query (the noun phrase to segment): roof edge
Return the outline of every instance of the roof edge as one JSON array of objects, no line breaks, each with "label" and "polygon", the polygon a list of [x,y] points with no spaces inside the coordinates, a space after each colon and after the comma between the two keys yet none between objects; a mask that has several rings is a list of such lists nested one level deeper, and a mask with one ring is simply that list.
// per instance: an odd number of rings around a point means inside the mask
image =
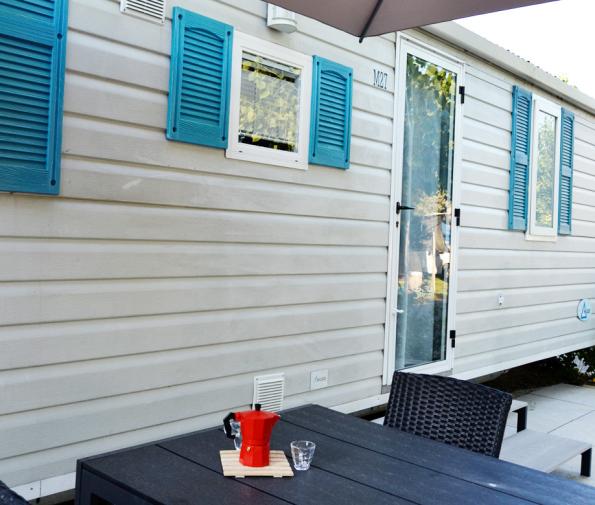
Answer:
[{"label": "roof edge", "polygon": [[447,22],[420,27],[423,30],[437,37],[453,44],[530,82],[538,84],[538,86],[589,113],[595,116],[595,99],[576,88],[569,85],[538,67],[470,30],[454,22]]}]

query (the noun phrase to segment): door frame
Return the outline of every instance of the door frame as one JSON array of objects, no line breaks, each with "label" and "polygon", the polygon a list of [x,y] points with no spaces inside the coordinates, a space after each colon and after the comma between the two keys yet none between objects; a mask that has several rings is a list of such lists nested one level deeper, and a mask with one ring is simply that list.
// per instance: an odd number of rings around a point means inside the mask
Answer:
[{"label": "door frame", "polygon": [[[391,183],[387,287],[385,325],[385,345],[383,375],[383,385],[390,385],[395,370],[396,348],[396,322],[397,318],[395,288],[393,284],[398,277],[398,265],[400,234],[397,225],[396,203],[401,200],[402,188],[402,170],[404,139],[404,120],[406,69],[406,55],[412,53],[457,73],[457,86],[465,86],[465,62],[414,37],[398,32],[396,39],[396,47],[393,140]],[[460,208],[462,133],[463,113],[460,94],[457,88],[456,93],[453,169],[452,180],[452,216],[450,278],[448,296],[446,359],[441,361],[404,369],[405,372],[426,373],[442,373],[452,371],[454,362],[454,350],[449,339],[450,331],[455,330],[458,259],[458,249],[460,226],[456,226],[454,213],[456,208]]]}]

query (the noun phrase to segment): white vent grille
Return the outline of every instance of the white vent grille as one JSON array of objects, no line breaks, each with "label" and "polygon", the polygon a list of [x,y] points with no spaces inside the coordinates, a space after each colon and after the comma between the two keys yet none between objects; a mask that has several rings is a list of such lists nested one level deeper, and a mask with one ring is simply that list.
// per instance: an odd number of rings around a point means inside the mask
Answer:
[{"label": "white vent grille", "polygon": [[283,399],[284,395],[284,386],[285,384],[284,373],[274,374],[254,377],[254,389],[253,406],[260,402],[262,410],[276,412],[282,410]]},{"label": "white vent grille", "polygon": [[121,0],[120,7],[121,12],[143,18],[144,19],[158,23],[163,24],[165,19],[166,0]]}]

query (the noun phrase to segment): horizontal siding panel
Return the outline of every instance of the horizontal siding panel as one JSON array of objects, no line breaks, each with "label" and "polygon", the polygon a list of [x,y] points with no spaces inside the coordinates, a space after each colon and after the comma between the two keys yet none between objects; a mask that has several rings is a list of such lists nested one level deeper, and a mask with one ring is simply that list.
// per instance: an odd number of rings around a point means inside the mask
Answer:
[{"label": "horizontal siding panel", "polygon": [[[391,145],[356,138],[352,138],[352,163],[382,169],[351,173],[351,169],[346,171],[338,171],[332,168],[316,167],[303,171],[290,168],[275,167],[224,158],[224,151],[175,142],[166,141],[163,132],[67,115],[64,119],[64,132],[63,149],[70,157],[75,156],[169,168],[175,168],[203,172],[224,173],[246,177],[277,179],[308,185],[340,184],[342,189],[367,190],[384,194],[390,194],[390,177],[385,172],[391,168]],[[336,174],[328,174],[331,169]]]},{"label": "horizontal siding panel", "polygon": [[574,148],[575,156],[578,156],[586,158],[590,160],[595,160],[595,145],[584,141],[579,138],[575,138]]},{"label": "horizontal siding panel", "polygon": [[[82,115],[124,122],[146,127],[164,129],[166,124],[167,104],[167,95],[165,91],[154,91],[87,75],[78,74],[71,71],[66,76],[67,82],[64,107],[65,111]],[[353,135],[388,143],[392,143],[392,121],[387,114],[392,113],[392,96],[385,92],[376,92],[375,88],[358,84],[354,91],[354,107],[352,129]],[[384,114],[375,113],[373,109],[377,109]],[[88,99],[89,95],[94,95],[93,101]]]},{"label": "horizontal siding panel", "polygon": [[390,145],[392,142],[393,135],[392,120],[388,118],[380,116],[368,110],[361,110],[354,108],[352,112],[352,128],[351,132],[353,136],[359,137],[374,141],[383,142]]},{"label": "horizontal siding panel", "polygon": [[217,209],[353,219],[389,222],[389,201],[387,197],[276,182],[268,182],[236,177],[201,174],[168,170],[146,169],[134,166],[110,163],[67,159],[63,164],[62,195],[66,197],[209,209]]},{"label": "horizontal siding panel", "polygon": [[575,174],[582,173],[587,174],[591,176],[595,176],[595,161],[585,157],[574,155],[574,168]]},{"label": "horizontal siding panel", "polygon": [[457,340],[457,359],[480,354],[489,353],[502,349],[509,348],[534,342],[592,330],[595,335],[595,327],[591,321],[587,323],[580,321],[574,317],[554,321],[550,321],[534,324],[488,332],[476,333],[464,336]]},{"label": "horizontal siding panel", "polygon": [[[66,74],[66,82],[64,102],[64,111],[75,114],[107,119],[156,128],[165,129],[167,109],[167,95],[165,91],[158,91],[126,85],[121,83],[80,74],[71,71]],[[88,98],[93,95],[92,101]]]},{"label": "horizontal siding panel", "polygon": [[[128,84],[166,93],[168,89],[169,75],[169,56],[149,52],[143,49],[121,44],[71,29],[68,34],[67,57],[66,61],[67,69],[92,76]],[[143,28],[142,35],[146,33]]]},{"label": "horizontal siding panel", "polygon": [[[157,425],[205,415],[227,409],[231,410],[252,403],[253,374],[244,374],[106,398],[92,400],[4,416],[0,420],[0,430],[4,435],[0,441],[0,452],[5,457],[43,450]],[[302,364],[281,369],[285,375],[285,389],[286,401],[294,401],[291,397],[309,392],[310,384],[302,379],[322,364],[329,372],[329,389],[356,381],[365,381],[379,375],[382,359],[377,350],[354,356],[334,358],[322,362]]]},{"label": "horizontal siding panel", "polygon": [[[460,314],[483,311],[496,311],[501,312],[508,309],[526,306],[531,306],[570,301],[577,303],[582,298],[589,298],[592,294],[592,284],[567,285],[530,288],[502,289],[496,291],[490,290],[491,286],[486,284],[485,290],[462,292],[457,295],[457,313]],[[498,303],[499,296],[504,296],[504,303],[501,308]],[[501,315],[506,318],[506,311]]]},{"label": "horizontal siding panel", "polygon": [[573,192],[573,212],[572,216],[574,220],[586,221],[591,223],[595,222],[595,199],[587,192],[583,190],[579,190],[575,188]]},{"label": "horizontal siding panel", "polygon": [[377,116],[388,118],[392,121],[394,106],[393,94],[387,91],[356,81],[353,82],[352,102],[353,108],[358,110],[367,111]]},{"label": "horizontal siding panel", "polygon": [[462,146],[462,159],[474,163],[485,165],[504,170],[509,170],[510,166],[510,151],[506,149],[503,149],[478,143],[468,139],[463,138]]},{"label": "horizontal siding panel", "polygon": [[464,227],[494,229],[507,230],[508,226],[508,214],[507,210],[499,209],[494,209],[486,207],[476,206],[465,204],[461,206],[461,226]]},{"label": "horizontal siding panel", "polygon": [[[130,356],[4,372],[4,396],[0,411],[4,414],[94,399],[240,374],[257,372],[270,369],[272,362],[276,368],[368,352],[381,349],[384,342],[384,325],[340,330],[327,332],[266,339],[255,345],[250,341],[216,345],[204,347]],[[70,386],[76,384],[76,389]]]},{"label": "horizontal siding panel", "polygon": [[[512,328],[527,325],[559,320],[565,318],[576,317],[576,311],[577,303],[575,301],[553,304],[521,307],[491,311],[457,314],[457,335],[463,336],[468,334],[491,331],[508,328]],[[529,354],[526,362],[532,361]]]},{"label": "horizontal siding panel", "polygon": [[595,205],[593,201],[593,193],[595,193],[595,174],[590,174],[576,170],[573,171],[573,202],[578,198],[580,199],[579,203]]},{"label": "horizontal siding panel", "polygon": [[591,238],[587,238],[572,236],[558,236],[556,242],[527,241],[523,232],[513,232],[506,230],[495,230],[463,227],[460,231],[460,235],[459,244],[462,249],[484,249],[530,251],[575,252],[585,252],[592,253],[595,249],[595,240]]},{"label": "horizontal siding panel", "polygon": [[392,162],[392,148],[390,145],[363,139],[356,137],[352,137],[351,142],[351,162],[373,167],[391,170]]},{"label": "horizontal siding panel", "polygon": [[[595,238],[595,222],[591,221],[591,217],[589,215],[589,221],[582,221],[575,215],[573,215],[573,225],[572,232],[573,236],[580,237],[584,237]],[[577,206],[579,210],[579,217],[580,215],[580,207]]]},{"label": "horizontal siding panel", "polygon": [[497,270],[520,269],[554,269],[581,268],[595,268],[595,254],[589,253],[554,251],[521,250],[471,249],[464,248],[460,250],[458,266],[459,270]]},{"label": "horizontal siding panel", "polygon": [[[69,17],[70,26],[79,30],[94,32],[107,39],[116,37],[123,43],[144,48],[150,51],[169,55],[169,44],[171,37],[171,26],[168,22],[164,26],[152,25],[148,26],[143,20],[122,18],[110,3],[104,0],[76,0],[70,8]],[[368,40],[365,46],[359,45],[353,37],[339,30],[333,29],[300,15],[299,32],[310,36],[357,54],[364,54],[368,57],[390,65],[394,64],[394,37],[381,37],[375,37]],[[202,1],[199,12],[239,27],[245,32],[248,25],[256,35],[280,43],[287,43],[286,38],[269,30],[263,33],[262,27],[266,14],[265,6],[259,1],[251,0],[242,0],[235,2],[208,2]],[[177,2],[176,5],[196,11],[197,5],[193,0]],[[171,11],[174,5],[167,5],[167,18],[171,20]]]},{"label": "horizontal siding panel", "polygon": [[59,281],[40,283],[7,283],[3,285],[3,303],[0,309],[0,319],[4,325],[103,318],[126,317],[140,315],[177,313],[224,309],[381,298],[386,295],[386,274],[337,274],[331,275],[250,277],[219,277],[196,279],[181,279],[90,281]]},{"label": "horizontal siding panel", "polygon": [[584,119],[579,116],[575,116],[575,138],[595,146],[595,121],[591,121]]},{"label": "horizontal siding panel", "polygon": [[0,327],[0,345],[4,351],[0,355],[0,370],[29,367],[151,352],[237,342],[262,339],[280,336],[383,324],[385,319],[385,300],[359,300],[354,301],[228,310],[187,314],[135,317],[108,320],[80,321],[45,324],[31,324],[15,327]]},{"label": "horizontal siding panel", "polygon": [[462,164],[462,182],[482,186],[508,191],[510,175],[509,171],[475,163],[464,161]]},{"label": "horizontal siding panel", "polygon": [[387,249],[383,247],[329,246],[296,246],[274,245],[175,243],[162,242],[49,240],[37,239],[0,239],[0,281],[108,279],[129,278],[160,278],[214,276],[292,274],[311,274],[385,272],[387,263]]},{"label": "horizontal siding panel", "polygon": [[595,269],[559,268],[555,270],[549,269],[538,269],[528,270],[524,269],[512,270],[460,270],[458,277],[458,292],[479,290],[523,287],[534,287],[557,286],[568,284],[582,284],[595,283]]},{"label": "horizontal siding panel", "polygon": [[[3,476],[3,480],[11,487],[37,480],[42,476],[54,476],[74,472],[77,459],[150,442],[172,436],[181,435],[201,429],[220,425],[223,418],[230,410],[245,410],[249,405],[243,404],[204,416],[190,418],[179,421],[95,439],[81,443],[62,446],[44,451],[30,453],[15,457],[0,460],[0,472]],[[381,385],[379,376],[361,381],[319,390],[307,396],[315,398],[317,404],[332,406],[370,396],[379,394]],[[306,402],[301,394],[286,398],[286,407],[302,405]]]},{"label": "horizontal siding panel", "polygon": [[[493,83],[493,76],[486,76],[486,74],[475,69],[470,70],[468,65],[465,77],[465,92],[467,96],[470,96],[478,100],[499,108],[511,113],[512,109],[512,102],[511,89],[505,89]],[[481,76],[474,75],[477,73],[481,73]],[[489,78],[491,82],[484,80]]]},{"label": "horizontal siding panel", "polygon": [[[476,99],[471,96],[468,99],[466,95],[464,107],[464,115],[467,121],[470,119],[475,120],[474,128],[479,128],[480,123],[485,124],[484,132],[490,130],[494,133],[495,137],[491,142],[497,139],[505,143],[504,135],[512,130],[512,117],[511,112],[502,109],[484,101]],[[467,136],[470,132],[464,130],[463,135]],[[510,143],[510,139],[508,139],[508,144]]]},{"label": "horizontal siding panel", "polygon": [[511,135],[510,131],[499,128],[491,124],[487,124],[476,120],[466,116],[463,121],[463,135],[466,139],[501,149],[510,149],[511,141]]},{"label": "horizontal siding panel", "polygon": [[[320,41],[299,31],[287,38],[268,30],[263,30],[263,20],[260,16],[247,15],[236,8],[231,8],[219,2],[211,0],[202,2],[199,10],[201,14],[232,25],[244,32],[272,42],[281,43],[285,46],[306,54],[317,54],[354,68],[354,79],[371,84],[374,67],[392,75],[394,66],[394,45],[385,40],[375,41],[375,45],[380,45],[383,49],[380,53],[374,52],[371,47],[364,52],[360,50],[356,52],[348,51],[337,45],[324,44],[322,54]],[[147,41],[147,32],[143,26],[133,31],[130,23],[120,30],[114,30],[113,19],[120,14],[111,7],[109,15],[95,15],[100,0],[92,0],[90,9],[81,2],[75,3],[76,7],[72,9],[70,24],[73,28],[70,33],[77,33],[75,44],[70,37],[69,44],[76,46],[80,35],[87,37],[91,34],[101,37],[105,42],[101,44],[102,49],[108,45],[120,48],[111,50],[118,58],[126,52],[136,51],[167,59],[170,53],[170,40],[171,26],[168,22],[162,29],[163,33],[154,38],[150,46],[151,52],[146,51]],[[180,0],[175,5],[197,12],[197,6],[194,0]],[[125,72],[125,68],[117,62],[113,73]],[[98,52],[91,57],[96,61],[103,61],[104,56]],[[167,90],[167,82],[164,87],[162,83],[157,89]],[[120,42],[120,33],[126,33],[122,40],[125,44]],[[128,73],[131,79],[138,79],[132,76],[132,67]],[[168,17],[170,17],[172,6],[168,6]],[[80,45],[81,54],[87,47]],[[74,68],[78,63],[70,63],[70,68]],[[377,61],[378,55],[382,55],[381,61]],[[333,39],[338,30],[333,30]],[[121,78],[117,80],[131,82]],[[78,51],[73,48],[73,53]],[[101,72],[101,67],[96,71]]]},{"label": "horizontal siding panel", "polygon": [[387,225],[383,223],[291,216],[159,207],[89,202],[61,199],[46,199],[0,195],[0,232],[0,236],[96,239],[125,239],[189,241],[272,243],[326,245],[364,245],[387,246]]},{"label": "horizontal siding panel", "polygon": [[478,377],[491,371],[509,369],[529,362],[547,358],[575,350],[595,345],[595,332],[587,331],[568,335],[563,335],[522,345],[510,347],[499,350],[460,358],[455,363],[454,374],[466,377]]},{"label": "horizontal siding panel", "polygon": [[504,210],[508,211],[508,190],[498,189],[464,183],[461,183],[461,200],[462,204],[467,205]]},{"label": "horizontal siding panel", "polygon": [[[473,76],[483,81],[490,86],[494,86],[509,94],[511,97],[512,89],[512,81],[509,75],[498,69],[479,60],[468,62],[466,69],[466,77],[469,75]],[[509,110],[512,110],[512,101],[509,102]]]}]

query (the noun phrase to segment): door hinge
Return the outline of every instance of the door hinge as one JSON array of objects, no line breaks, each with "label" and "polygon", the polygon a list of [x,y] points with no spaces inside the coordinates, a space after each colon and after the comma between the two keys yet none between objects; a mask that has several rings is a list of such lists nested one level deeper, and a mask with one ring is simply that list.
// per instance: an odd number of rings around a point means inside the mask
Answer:
[{"label": "door hinge", "polygon": [[460,208],[455,208],[454,211],[454,215],[456,223],[456,226],[460,226],[460,222],[461,212]]},{"label": "door hinge", "polygon": [[453,350],[456,346],[456,330],[452,330],[450,331],[451,347]]},{"label": "door hinge", "polygon": [[464,104],[465,102],[465,86],[459,86],[459,93],[461,97],[461,104]]}]

